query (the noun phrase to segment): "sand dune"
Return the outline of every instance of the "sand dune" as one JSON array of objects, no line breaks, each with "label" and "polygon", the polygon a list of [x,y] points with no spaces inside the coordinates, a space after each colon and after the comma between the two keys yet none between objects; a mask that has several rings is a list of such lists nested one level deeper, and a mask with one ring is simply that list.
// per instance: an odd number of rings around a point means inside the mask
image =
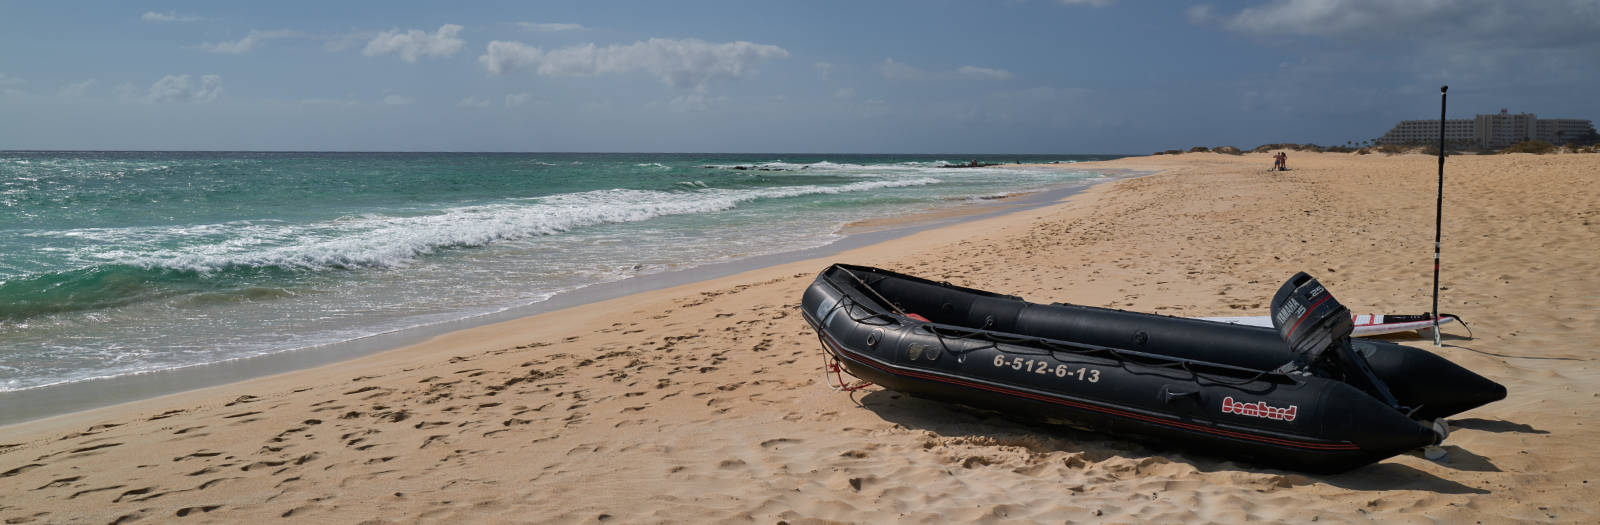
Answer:
[{"label": "sand dune", "polygon": [[[1307,475],[1218,460],[1070,429],[1024,425],[989,414],[869,388],[847,396],[823,387],[816,338],[794,309],[805,286],[831,260],[873,265],[1025,297],[1181,315],[1264,315],[1271,292],[1294,271],[1310,271],[1354,310],[1417,314],[1429,308],[1435,158],[1296,153],[1286,174],[1266,173],[1269,156],[1198,154],[1125,159],[1074,168],[1150,170],[1159,174],[1101,185],[1058,205],[936,229],[821,260],[805,261],[444,335],[420,344],[335,365],[0,428],[0,518],[8,522],[261,522],[284,518],[353,523],[476,522],[948,522],[1077,521],[1101,523],[1285,521],[1419,523],[1596,522],[1600,456],[1585,430],[1600,421],[1600,370],[1595,366],[1600,330],[1600,155],[1451,157],[1447,172],[1442,310],[1463,316],[1475,336],[1453,327],[1440,354],[1508,386],[1510,398],[1453,419],[1445,462],[1404,455],[1339,476]],[[1410,335],[1396,340],[1431,349],[1431,343]]]}]

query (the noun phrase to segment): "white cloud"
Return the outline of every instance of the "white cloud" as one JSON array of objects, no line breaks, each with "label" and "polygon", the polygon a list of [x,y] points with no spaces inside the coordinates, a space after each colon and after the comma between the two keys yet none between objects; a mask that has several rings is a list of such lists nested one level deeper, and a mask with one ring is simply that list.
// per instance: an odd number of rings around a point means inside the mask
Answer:
[{"label": "white cloud", "polygon": [[1284,77],[1314,86],[1322,81],[1340,81],[1349,75],[1388,70],[1414,77],[1417,87],[1430,90],[1440,82],[1471,84],[1482,90],[1492,86],[1524,92],[1535,86],[1551,87],[1592,83],[1594,57],[1600,56],[1600,0],[1546,0],[1511,4],[1495,0],[1437,0],[1398,2],[1375,0],[1272,0],[1238,10],[1207,5],[1192,6],[1186,13],[1192,23],[1264,39],[1274,46],[1302,46],[1306,52],[1300,63],[1285,67]]},{"label": "white cloud", "polygon": [[686,95],[674,98],[667,102],[667,109],[678,112],[696,112],[708,110],[714,106],[722,103],[728,100],[724,97],[717,97],[707,98],[703,93],[691,93]]},{"label": "white cloud", "polygon": [[952,71],[944,71],[930,72],[905,63],[897,62],[891,58],[887,58],[874,67],[886,80],[911,81],[935,78],[967,77],[985,79],[1004,80],[1014,77],[1012,73],[1006,70],[964,65]]},{"label": "white cloud", "polygon": [[1057,0],[1060,4],[1072,6],[1075,5],[1084,5],[1092,7],[1105,7],[1113,4],[1116,0]]},{"label": "white cloud", "polygon": [[89,88],[96,82],[93,78],[79,82],[66,84],[58,92],[59,96],[70,98],[80,98],[84,96]]},{"label": "white cloud", "polygon": [[381,101],[382,104],[391,105],[410,105],[416,103],[416,99],[411,97],[395,94],[391,94],[384,97]]},{"label": "white cloud", "polygon": [[190,15],[180,15],[171,11],[164,13],[159,13],[151,11],[147,11],[141,16],[141,20],[152,22],[194,22],[203,20],[202,17]]},{"label": "white cloud", "polygon": [[1600,15],[1600,2],[1593,0],[1549,0],[1520,3],[1513,8],[1498,0],[1437,0],[1398,2],[1379,0],[1273,0],[1262,5],[1246,8],[1232,14],[1217,14],[1211,6],[1202,4],[1187,10],[1191,22],[1217,25],[1235,32],[1260,35],[1277,34],[1300,35],[1376,35],[1409,38],[1447,37],[1456,40],[1510,39],[1515,40],[1580,39],[1592,41]]},{"label": "white cloud", "polygon": [[759,61],[789,57],[789,52],[779,47],[742,41],[722,43],[710,43],[696,39],[652,39],[632,44],[600,47],[593,44],[556,49],[548,51],[518,42],[492,40],[479,60],[490,74],[501,74],[532,66],[538,74],[556,76],[585,76],[612,73],[647,72],[656,75],[669,86],[703,91],[713,81],[741,77]]},{"label": "white cloud", "polygon": [[855,89],[846,87],[838,89],[834,94],[834,98],[842,100],[847,99],[853,98],[855,94]]},{"label": "white cloud", "polygon": [[1418,16],[1437,12],[1447,2],[1349,2],[1342,0],[1281,0],[1263,5],[1246,8],[1233,15],[1215,15],[1210,5],[1203,4],[1190,7],[1186,13],[1192,23],[1214,23],[1235,32],[1258,34],[1315,34],[1326,35],[1359,31],[1383,25],[1387,19],[1412,24]]},{"label": "white cloud", "polygon": [[818,71],[823,79],[827,80],[830,76],[834,68],[833,63],[819,61],[813,64],[813,68]]},{"label": "white cloud", "polygon": [[0,86],[14,86],[19,85],[25,82],[23,79],[0,72]]},{"label": "white cloud", "polygon": [[191,76],[187,74],[181,75],[168,75],[157,81],[149,88],[146,100],[153,102],[182,102],[205,103],[214,101],[220,94],[222,90],[222,78],[217,75],[203,75],[198,84],[191,82]]},{"label": "white cloud", "polygon": [[486,47],[486,53],[477,58],[489,73],[498,75],[536,64],[543,58],[544,53],[540,48],[513,41],[491,41]]},{"label": "white cloud", "polygon": [[113,92],[118,100],[129,101],[135,101],[140,99],[141,93],[139,89],[130,83],[124,82],[115,87]]},{"label": "white cloud", "polygon": [[506,95],[504,99],[504,105],[509,108],[520,107],[526,105],[532,101],[533,95],[530,93],[523,92],[525,93],[519,93]]},{"label": "white cloud", "polygon": [[250,51],[260,44],[268,40],[297,37],[303,35],[299,32],[291,30],[281,30],[265,31],[251,30],[245,37],[235,41],[228,41],[213,43],[208,42],[200,44],[200,48],[209,52],[223,54],[242,54]]},{"label": "white cloud", "polygon": [[464,26],[453,24],[444,24],[433,34],[414,29],[402,33],[397,29],[380,33],[368,42],[361,54],[368,56],[378,56],[396,53],[406,62],[415,63],[421,57],[449,57],[460,51],[466,42],[457,36]]},{"label": "white cloud", "polygon": [[459,101],[457,105],[459,107],[486,108],[492,105],[491,100],[479,98],[472,96],[468,96]]},{"label": "white cloud", "polygon": [[896,62],[891,58],[886,58],[883,62],[878,65],[877,69],[884,78],[894,80],[910,80],[921,79],[927,74],[921,70],[906,64]]},{"label": "white cloud", "polygon": [[313,98],[315,99],[303,99],[299,101],[299,104],[313,106],[334,106],[343,105],[347,106],[360,104],[359,102],[354,100],[320,99]]},{"label": "white cloud", "polygon": [[957,73],[964,76],[991,79],[1003,80],[1012,78],[1013,74],[1007,70],[986,68],[968,65],[964,65],[957,69]]},{"label": "white cloud", "polygon": [[1082,88],[1034,87],[1020,90],[995,93],[989,96],[997,100],[1033,105],[1042,104],[1058,104],[1070,102],[1082,102],[1095,93],[1090,89]]},{"label": "white cloud", "polygon": [[527,30],[538,32],[582,31],[587,29],[582,24],[560,23],[536,23],[523,21],[516,24]]},{"label": "white cloud", "polygon": [[377,34],[368,32],[364,33],[359,32],[355,33],[344,34],[323,38],[324,41],[323,46],[325,51],[332,52],[341,52],[351,48],[360,43],[371,39]]}]

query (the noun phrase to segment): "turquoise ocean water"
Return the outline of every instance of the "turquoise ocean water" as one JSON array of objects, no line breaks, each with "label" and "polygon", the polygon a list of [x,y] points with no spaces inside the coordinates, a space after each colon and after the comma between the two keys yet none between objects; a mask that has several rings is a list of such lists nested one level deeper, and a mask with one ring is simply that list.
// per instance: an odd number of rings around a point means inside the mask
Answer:
[{"label": "turquoise ocean water", "polygon": [[1084,184],[1102,178],[1095,172],[1006,168],[939,169],[945,162],[1069,162],[1115,158],[1107,155],[484,154],[372,153],[0,152],[0,392],[238,359],[338,342],[390,331],[471,317],[536,303],[564,291],[645,274],[825,245],[839,238],[838,229],[850,221],[901,215],[988,197]]}]

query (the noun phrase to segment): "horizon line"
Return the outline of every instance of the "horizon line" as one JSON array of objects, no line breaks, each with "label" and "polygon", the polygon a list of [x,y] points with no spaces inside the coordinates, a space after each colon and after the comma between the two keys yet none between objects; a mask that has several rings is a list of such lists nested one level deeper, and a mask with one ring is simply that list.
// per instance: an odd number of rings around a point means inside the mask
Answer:
[{"label": "horizon line", "polygon": [[1011,152],[999,153],[955,152],[786,152],[768,151],[746,152],[674,151],[478,151],[456,150],[271,150],[225,149],[177,149],[171,150],[147,149],[0,149],[0,154],[9,153],[403,153],[426,154],[624,154],[647,155],[861,155],[966,155],[993,156],[1018,155],[1039,156],[1062,155],[1147,155],[1136,153],[1062,153],[1058,152],[1036,153]]}]

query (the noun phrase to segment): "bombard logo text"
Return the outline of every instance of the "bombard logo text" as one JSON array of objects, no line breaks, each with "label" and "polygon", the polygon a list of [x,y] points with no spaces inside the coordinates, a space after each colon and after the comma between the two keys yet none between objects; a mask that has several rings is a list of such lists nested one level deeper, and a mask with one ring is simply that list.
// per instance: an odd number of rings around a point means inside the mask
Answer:
[{"label": "bombard logo text", "polygon": [[1298,405],[1291,405],[1286,408],[1268,406],[1265,402],[1245,403],[1237,403],[1231,396],[1223,398],[1222,405],[1222,412],[1226,414],[1231,413],[1245,416],[1286,421],[1293,421],[1296,417]]}]

